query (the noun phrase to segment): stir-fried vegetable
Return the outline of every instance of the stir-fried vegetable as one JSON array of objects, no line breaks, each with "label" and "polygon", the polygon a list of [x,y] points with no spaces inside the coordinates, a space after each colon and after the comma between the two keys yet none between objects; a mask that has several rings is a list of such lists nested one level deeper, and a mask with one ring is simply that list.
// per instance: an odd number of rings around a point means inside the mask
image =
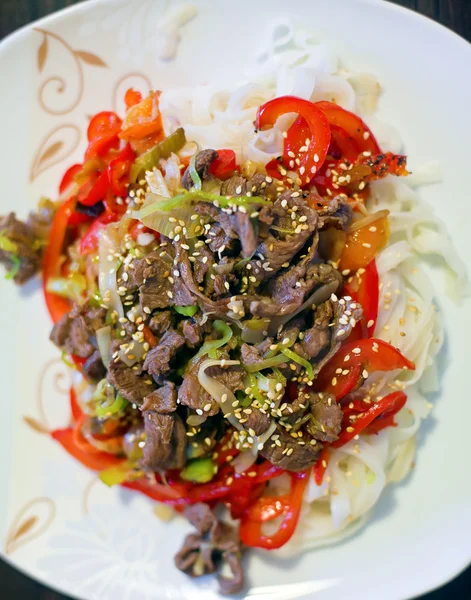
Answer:
[{"label": "stir-fried vegetable", "polygon": [[305,369],[308,377],[311,382],[314,378],[314,374],[312,364],[307,360],[288,348],[284,348],[280,350],[286,357],[300,365]]},{"label": "stir-fried vegetable", "polygon": [[96,334],[98,347],[99,349],[102,361],[105,367],[108,368],[111,358],[110,348],[111,348],[111,326],[106,326],[99,329]]},{"label": "stir-fried vegetable", "polygon": [[282,354],[277,355],[256,363],[248,365],[243,365],[244,369],[249,373],[253,373],[258,372],[263,370],[281,365],[287,362],[286,356]]},{"label": "stir-fried vegetable", "polygon": [[159,165],[160,160],[169,158],[172,153],[176,153],[184,147],[186,143],[186,138],[183,128],[178,128],[175,132],[167,137],[145,153],[140,155],[135,161],[130,173],[130,181],[133,182],[137,181],[140,175],[146,171],[150,171],[155,167]]},{"label": "stir-fried vegetable", "polygon": [[355,271],[368,265],[386,245],[389,239],[390,232],[389,227],[388,211],[379,211],[375,220],[368,219],[365,225],[360,221],[357,226],[353,226],[347,236],[339,267],[341,271]]},{"label": "stir-fried vegetable", "polygon": [[124,461],[119,464],[115,466],[112,466],[100,472],[99,475],[100,480],[106,485],[110,487],[121,484],[129,480],[132,472],[135,467],[134,463],[130,461]]},{"label": "stir-fried vegetable", "polygon": [[198,306],[175,306],[174,309],[177,313],[183,316],[189,317],[193,317],[196,313],[198,310]]},{"label": "stir-fried vegetable", "polygon": [[47,282],[46,287],[46,291],[79,303],[83,300],[84,295],[87,289],[87,283],[86,278],[82,275],[77,273],[67,277],[51,277]]},{"label": "stir-fried vegetable", "polygon": [[221,335],[221,337],[215,340],[211,340],[207,341],[203,344],[198,352],[195,356],[193,360],[198,358],[207,354],[211,357],[211,353],[225,345],[229,342],[233,335],[231,327],[221,320],[216,320],[213,324],[213,329]]},{"label": "stir-fried vegetable", "polygon": [[192,187],[196,190],[201,191],[202,187],[202,182],[200,177],[196,169],[196,153],[191,157],[188,169],[191,179],[193,183]]},{"label": "stir-fried vegetable", "polygon": [[190,191],[167,199],[163,198],[158,204],[158,209],[162,211],[169,211],[175,208],[187,205],[192,205],[198,202],[207,202],[212,203],[223,208],[227,208],[231,206],[264,205],[268,205],[272,203],[267,199],[255,196],[243,196],[227,197],[201,191]]},{"label": "stir-fried vegetable", "polygon": [[198,458],[189,462],[185,468],[180,473],[181,478],[187,481],[191,481],[195,483],[207,483],[212,479],[217,470],[217,468],[211,458]]}]

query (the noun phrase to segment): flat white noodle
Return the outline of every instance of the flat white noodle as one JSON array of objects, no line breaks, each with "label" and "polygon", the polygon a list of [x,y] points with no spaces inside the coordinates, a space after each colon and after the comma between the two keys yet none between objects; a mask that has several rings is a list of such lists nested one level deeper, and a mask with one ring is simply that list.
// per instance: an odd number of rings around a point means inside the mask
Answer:
[{"label": "flat white noodle", "polygon": [[[406,476],[414,459],[416,435],[422,421],[429,414],[431,407],[424,394],[439,388],[436,358],[444,339],[443,327],[438,310],[433,301],[434,291],[423,268],[424,255],[439,256],[454,285],[451,291],[455,296],[466,291],[467,279],[464,264],[457,255],[444,226],[413,188],[419,185],[438,182],[441,170],[435,161],[413,169],[414,173],[408,180],[390,177],[372,184],[369,210],[389,209],[390,213],[391,235],[390,244],[376,257],[381,287],[378,319],[375,328],[375,336],[394,344],[416,364],[415,372],[398,371],[368,378],[366,386],[376,385],[377,394],[385,395],[394,390],[405,390],[408,396],[406,404],[396,417],[397,427],[390,427],[373,436],[363,436],[332,452],[322,485],[318,486],[311,476],[306,490],[300,524],[290,542],[276,553],[288,555],[341,540],[355,531],[365,523],[388,482],[398,482]],[[401,153],[403,144],[399,132],[373,115],[380,90],[376,77],[363,73],[340,71],[338,61],[327,46],[315,43],[309,33],[295,28],[287,17],[281,16],[270,23],[245,80],[224,89],[206,86],[164,91],[159,101],[167,134],[179,126],[184,126],[188,140],[197,142],[201,147],[234,148],[239,160],[250,160],[263,166],[283,152],[283,133],[292,123],[294,115],[285,115],[269,130],[254,133],[253,125],[258,105],[280,94],[289,94],[313,100],[335,100],[345,108],[362,113],[383,150]],[[282,494],[287,491],[288,479],[283,477],[269,483]],[[172,178],[164,182],[172,190]]]}]

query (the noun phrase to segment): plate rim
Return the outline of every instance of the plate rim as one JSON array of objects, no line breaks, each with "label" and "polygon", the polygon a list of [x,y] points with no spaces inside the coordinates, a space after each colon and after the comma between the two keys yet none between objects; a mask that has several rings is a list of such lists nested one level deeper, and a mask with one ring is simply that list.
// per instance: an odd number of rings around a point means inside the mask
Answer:
[{"label": "plate rim", "polygon": [[[75,14],[79,14],[94,10],[101,5],[118,3],[122,0],[88,0],[63,8],[29,23],[12,32],[0,41],[0,57],[29,34],[35,27],[54,24]],[[452,44],[457,44],[461,52],[467,52],[471,60],[471,42],[448,27],[430,17],[403,6],[394,3],[389,0],[349,0],[355,2],[359,5],[372,6],[376,7],[381,6],[385,10],[395,11],[404,14],[408,18],[433,28],[437,35],[446,35]],[[4,552],[4,548],[0,545],[0,557],[7,565],[23,575],[54,591],[64,594],[76,600],[81,600],[75,593],[59,584],[52,583],[42,574],[34,575],[24,566],[17,564],[12,557]],[[458,564],[446,577],[425,587],[418,593],[414,592],[410,599],[413,600],[440,588],[446,585],[461,575],[471,564],[471,560],[463,564]],[[198,0],[193,0],[197,6]],[[307,549],[306,553],[312,551]]]}]

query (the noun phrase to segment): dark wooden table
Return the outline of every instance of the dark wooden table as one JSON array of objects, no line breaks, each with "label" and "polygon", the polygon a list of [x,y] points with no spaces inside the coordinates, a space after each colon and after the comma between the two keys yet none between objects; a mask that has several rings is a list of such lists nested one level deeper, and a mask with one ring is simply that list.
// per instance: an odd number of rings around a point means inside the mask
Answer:
[{"label": "dark wooden table", "polygon": [[[395,3],[415,10],[438,21],[471,41],[471,0],[390,0]],[[21,26],[64,7],[77,3],[82,0],[0,0],[0,39]],[[67,600],[63,595],[49,590],[43,586],[18,572],[0,560],[0,598],[7,600],[18,598],[25,600]],[[471,597],[471,567],[466,572],[444,587],[423,597],[422,600],[465,600]]]}]

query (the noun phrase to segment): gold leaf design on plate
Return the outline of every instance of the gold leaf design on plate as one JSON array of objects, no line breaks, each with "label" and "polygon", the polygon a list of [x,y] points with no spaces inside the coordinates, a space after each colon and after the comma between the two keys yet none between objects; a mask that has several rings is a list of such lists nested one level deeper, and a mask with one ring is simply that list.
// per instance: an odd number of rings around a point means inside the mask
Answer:
[{"label": "gold leaf design on plate", "polygon": [[45,161],[51,158],[57,154],[61,149],[64,145],[64,141],[56,141],[44,151],[42,155],[39,157],[38,162],[39,165],[43,163]]},{"label": "gold leaf design on plate", "polygon": [[50,498],[44,497],[40,497],[34,499],[29,502],[19,511],[15,517],[8,533],[5,545],[5,553],[10,554],[21,546],[29,542],[38,537],[45,532],[52,522],[56,513],[56,508],[54,503]]},{"label": "gold leaf design on plate", "polygon": [[108,67],[108,65],[98,56],[92,53],[85,51],[80,50],[76,50],[75,53],[79,58],[88,64],[95,66],[102,67]]},{"label": "gold leaf design on plate", "polygon": [[23,419],[28,426],[35,431],[39,433],[48,434],[50,433],[50,429],[45,425],[38,420],[33,417],[26,415],[27,416],[23,416]]},{"label": "gold leaf design on plate", "polygon": [[[75,109],[82,99],[84,88],[84,82],[83,63],[97,67],[108,67],[105,61],[95,54],[88,51],[74,49],[58,34],[39,28],[34,28],[38,33],[42,34],[43,38],[37,52],[38,70],[40,74],[46,66],[49,55],[57,56],[56,49],[62,48],[65,54],[57,64],[64,69],[64,75],[57,74],[49,76],[40,86],[38,92],[38,100],[41,107],[44,111],[52,115],[64,115]],[[51,41],[54,45],[53,51],[49,52]],[[67,63],[67,55],[69,58]]]},{"label": "gold leaf design on plate", "polygon": [[30,181],[32,181],[45,170],[68,158],[75,150],[79,145],[81,133],[77,125],[71,123],[67,123],[58,126],[51,130],[41,142],[34,156],[30,170]]},{"label": "gold leaf design on plate", "polygon": [[46,376],[52,377],[52,384],[56,392],[65,395],[69,393],[71,382],[67,368],[60,358],[56,358],[48,361],[41,369],[37,388],[37,411],[39,418],[34,417],[27,415],[23,416],[23,420],[32,430],[42,434],[49,434],[53,428],[46,414],[44,403],[45,396],[50,388],[51,381],[46,380]]},{"label": "gold leaf design on plate", "polygon": [[38,69],[40,73],[42,71],[47,58],[48,52],[48,39],[46,35],[43,35],[43,40],[41,44],[38,49],[37,55]]}]

